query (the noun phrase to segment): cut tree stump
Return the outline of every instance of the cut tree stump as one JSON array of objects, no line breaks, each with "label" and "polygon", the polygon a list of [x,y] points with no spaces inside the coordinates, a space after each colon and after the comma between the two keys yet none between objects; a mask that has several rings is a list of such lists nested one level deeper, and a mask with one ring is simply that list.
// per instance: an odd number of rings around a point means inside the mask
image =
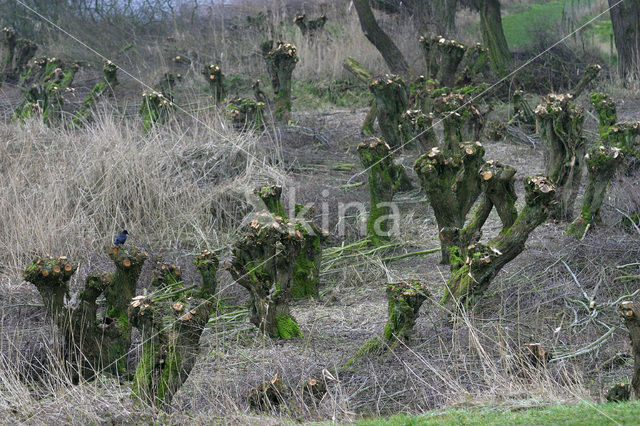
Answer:
[{"label": "cut tree stump", "polygon": [[275,47],[271,49],[272,43],[268,42],[262,46],[263,57],[267,63],[267,67],[270,74],[275,95],[275,115],[276,119],[285,123],[289,121],[291,110],[291,96],[292,74],[295,67],[298,61],[297,48],[293,44],[285,43],[278,41]]},{"label": "cut tree stump", "polygon": [[200,297],[207,299],[214,297],[217,293],[217,273],[219,266],[219,259],[213,250],[202,250],[200,254],[193,261],[196,268],[201,275],[202,281]]},{"label": "cut tree stump", "polygon": [[538,121],[538,127],[545,144],[545,167],[547,175],[557,188],[557,201],[551,213],[553,219],[568,221],[573,219],[573,208],[582,177],[582,172],[584,161],[586,139],[583,135],[584,112],[583,108],[574,104],[572,94],[549,94],[534,111]]},{"label": "cut tree stump", "polygon": [[209,86],[209,91],[213,98],[215,104],[219,104],[223,101],[226,96],[226,93],[224,85],[224,76],[220,68],[217,64],[210,64],[203,67],[202,72],[201,72],[207,81]]},{"label": "cut tree stump", "polygon": [[446,153],[457,152],[460,143],[480,140],[483,131],[485,122],[484,117],[480,110],[471,102],[471,97],[463,94],[455,93],[451,93],[437,97],[433,101],[434,114],[442,119],[444,139],[441,149]]},{"label": "cut tree stump", "polygon": [[632,301],[624,301],[619,306],[619,312],[623,319],[628,329],[633,351],[634,361],[634,371],[631,383],[631,388],[634,399],[640,398],[640,310],[637,309]]},{"label": "cut tree stump", "polygon": [[409,105],[408,98],[408,89],[402,77],[388,74],[383,77],[375,79],[370,83],[369,87],[375,99],[377,118],[384,141],[392,148],[398,148],[402,146],[403,142],[401,133],[399,128],[402,114],[407,110]]}]

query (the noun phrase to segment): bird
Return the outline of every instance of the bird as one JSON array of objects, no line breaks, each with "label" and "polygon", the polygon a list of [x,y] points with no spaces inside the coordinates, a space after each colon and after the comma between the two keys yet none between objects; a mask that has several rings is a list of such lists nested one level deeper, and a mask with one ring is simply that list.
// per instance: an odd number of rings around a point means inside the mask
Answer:
[{"label": "bird", "polygon": [[116,246],[120,246],[125,243],[126,239],[127,239],[128,231],[125,229],[116,236],[113,244]]}]

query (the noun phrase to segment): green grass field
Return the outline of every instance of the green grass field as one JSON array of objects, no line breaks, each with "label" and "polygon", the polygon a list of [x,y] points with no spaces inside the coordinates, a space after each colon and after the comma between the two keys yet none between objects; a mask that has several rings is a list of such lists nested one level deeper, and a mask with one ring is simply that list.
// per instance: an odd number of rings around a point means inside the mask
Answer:
[{"label": "green grass field", "polygon": [[611,425],[616,424],[631,425],[640,423],[640,403],[636,402],[620,403],[593,404],[583,403],[577,405],[567,406],[562,405],[522,410],[479,409],[438,411],[420,416],[395,416],[387,419],[365,420],[356,423],[361,426],[388,425],[429,425],[433,424],[444,425],[538,425],[546,424],[581,425]]}]

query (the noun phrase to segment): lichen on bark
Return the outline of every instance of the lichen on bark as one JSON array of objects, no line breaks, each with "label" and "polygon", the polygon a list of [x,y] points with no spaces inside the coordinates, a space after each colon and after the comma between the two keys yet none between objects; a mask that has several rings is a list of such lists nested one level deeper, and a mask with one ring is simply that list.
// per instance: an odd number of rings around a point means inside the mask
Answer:
[{"label": "lichen on bark", "polygon": [[473,104],[470,96],[459,93],[450,93],[435,98],[433,102],[434,114],[442,119],[444,140],[441,146],[444,152],[456,152],[460,143],[479,140],[483,132],[485,121],[484,117],[478,107]]}]

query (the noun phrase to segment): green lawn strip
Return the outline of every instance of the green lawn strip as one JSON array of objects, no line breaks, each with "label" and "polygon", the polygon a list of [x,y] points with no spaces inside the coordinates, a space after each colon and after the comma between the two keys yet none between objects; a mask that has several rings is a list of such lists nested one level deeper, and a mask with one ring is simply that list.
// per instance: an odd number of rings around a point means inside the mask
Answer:
[{"label": "green lawn strip", "polygon": [[362,420],[356,423],[361,426],[386,425],[502,425],[540,425],[545,424],[580,425],[608,425],[621,424],[625,425],[638,424],[640,420],[640,403],[636,402],[593,404],[584,402],[576,405],[559,405],[515,411],[511,410],[485,408],[481,409],[459,409],[433,412],[418,416],[399,415],[388,418]]}]

